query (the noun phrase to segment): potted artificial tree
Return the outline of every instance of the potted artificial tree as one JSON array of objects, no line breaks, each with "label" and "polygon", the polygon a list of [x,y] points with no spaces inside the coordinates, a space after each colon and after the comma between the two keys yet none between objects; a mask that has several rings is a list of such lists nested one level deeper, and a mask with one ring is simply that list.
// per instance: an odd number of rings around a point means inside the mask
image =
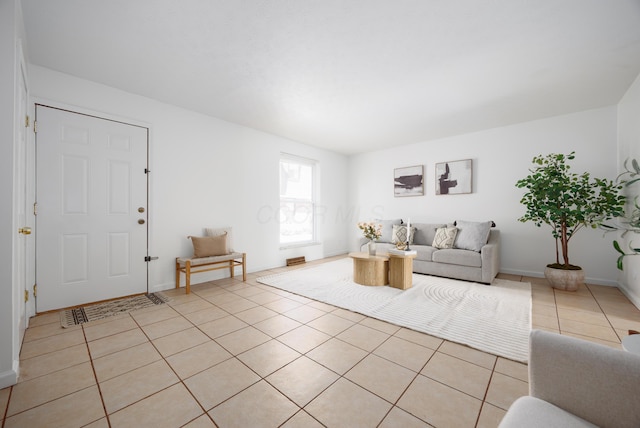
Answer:
[{"label": "potted artificial tree", "polygon": [[526,208],[526,213],[518,220],[522,222],[533,221],[538,228],[543,224],[549,225],[556,242],[556,262],[548,265],[545,270],[545,276],[554,288],[575,291],[584,280],[584,272],[579,266],[571,265],[569,257],[569,241],[583,227],[598,227],[603,221],[623,215],[625,198],[620,192],[621,186],[608,179],[591,178],[589,173],[578,174],[570,172],[570,167],[566,162],[575,158],[575,151],[567,155],[561,154],[550,154],[546,156],[537,156],[533,158],[534,168],[530,169],[531,174],[516,183],[516,187],[528,190],[520,201]]}]

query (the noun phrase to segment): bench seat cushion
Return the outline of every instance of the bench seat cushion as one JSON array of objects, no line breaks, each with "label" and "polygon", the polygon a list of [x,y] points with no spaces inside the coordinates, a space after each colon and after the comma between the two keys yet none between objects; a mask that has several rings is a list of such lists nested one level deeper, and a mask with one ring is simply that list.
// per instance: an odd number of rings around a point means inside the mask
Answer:
[{"label": "bench seat cushion", "polygon": [[185,257],[181,257],[176,260],[181,266],[186,264],[187,261],[191,261],[191,266],[196,266],[209,264],[214,263],[227,261],[242,258],[244,253],[235,252],[231,252],[233,253],[217,256],[205,257],[201,258]]}]

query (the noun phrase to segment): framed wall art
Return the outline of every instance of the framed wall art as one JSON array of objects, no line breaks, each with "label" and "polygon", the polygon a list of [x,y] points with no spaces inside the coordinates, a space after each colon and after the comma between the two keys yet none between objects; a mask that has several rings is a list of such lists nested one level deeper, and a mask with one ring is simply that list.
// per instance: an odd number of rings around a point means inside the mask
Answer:
[{"label": "framed wall art", "polygon": [[424,167],[421,165],[417,166],[413,166],[394,169],[394,197],[417,196],[424,195]]},{"label": "framed wall art", "polygon": [[436,195],[440,195],[463,194],[472,193],[472,159],[460,160],[440,163],[436,163],[435,168],[436,180],[435,185],[436,191]]}]

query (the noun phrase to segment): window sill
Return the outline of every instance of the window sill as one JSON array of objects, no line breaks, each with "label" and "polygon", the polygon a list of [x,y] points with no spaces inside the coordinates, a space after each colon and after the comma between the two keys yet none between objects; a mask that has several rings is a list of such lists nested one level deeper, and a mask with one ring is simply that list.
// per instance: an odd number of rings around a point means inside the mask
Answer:
[{"label": "window sill", "polygon": [[295,248],[307,247],[320,245],[321,243],[317,241],[313,241],[309,242],[293,243],[287,244],[283,244],[278,248],[281,250],[285,250]]}]

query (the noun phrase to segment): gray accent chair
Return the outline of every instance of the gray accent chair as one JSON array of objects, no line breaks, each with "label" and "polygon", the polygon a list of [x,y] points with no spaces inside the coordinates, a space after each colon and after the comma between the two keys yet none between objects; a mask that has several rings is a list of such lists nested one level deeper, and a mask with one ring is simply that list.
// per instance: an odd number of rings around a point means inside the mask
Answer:
[{"label": "gray accent chair", "polygon": [[499,426],[500,428],[553,427],[571,428],[576,427],[640,427],[640,355],[635,354],[567,336],[537,330],[533,330],[530,336],[529,383],[530,395],[517,399],[511,406]]}]

